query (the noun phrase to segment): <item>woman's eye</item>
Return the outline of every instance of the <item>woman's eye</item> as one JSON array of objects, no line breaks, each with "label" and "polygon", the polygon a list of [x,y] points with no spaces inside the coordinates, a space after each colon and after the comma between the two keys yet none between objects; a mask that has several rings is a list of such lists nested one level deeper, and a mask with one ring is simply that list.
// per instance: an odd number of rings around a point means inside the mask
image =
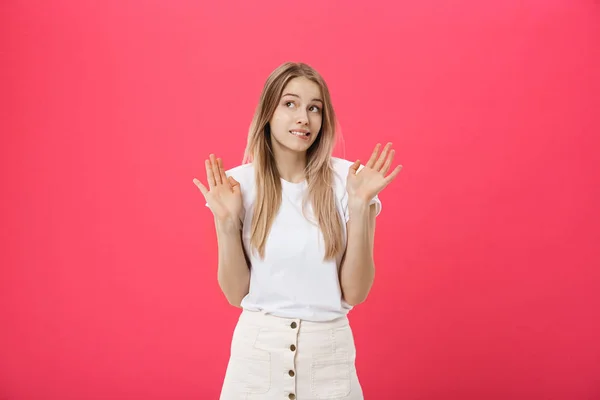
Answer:
[{"label": "woman's eye", "polygon": [[320,110],[321,109],[317,106],[313,106],[309,109],[314,112],[319,112]]},{"label": "woman's eye", "polygon": [[294,105],[294,103],[292,102],[286,102],[285,104],[288,108]]}]

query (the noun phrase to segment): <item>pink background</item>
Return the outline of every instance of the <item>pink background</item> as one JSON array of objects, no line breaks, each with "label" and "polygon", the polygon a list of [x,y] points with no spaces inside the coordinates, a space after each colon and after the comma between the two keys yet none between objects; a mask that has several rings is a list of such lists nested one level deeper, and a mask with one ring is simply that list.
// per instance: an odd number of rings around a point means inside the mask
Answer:
[{"label": "pink background", "polygon": [[227,305],[216,282],[216,245],[211,216],[191,178],[204,177],[203,160],[212,151],[223,157],[228,168],[241,162],[247,130],[265,78],[283,60],[304,61],[316,67],[328,81],[344,134],[336,155],[364,159],[377,142],[393,141],[404,169],[396,182],[382,193],[383,210],[378,221],[376,247],[377,278],[370,298],[351,313],[358,349],[357,367],[368,400],[600,399],[600,172],[600,2],[591,0],[413,1],[254,1],[5,1],[0,2],[1,116],[0,400],[175,399],[217,399],[227,361],[231,334],[239,311]]}]

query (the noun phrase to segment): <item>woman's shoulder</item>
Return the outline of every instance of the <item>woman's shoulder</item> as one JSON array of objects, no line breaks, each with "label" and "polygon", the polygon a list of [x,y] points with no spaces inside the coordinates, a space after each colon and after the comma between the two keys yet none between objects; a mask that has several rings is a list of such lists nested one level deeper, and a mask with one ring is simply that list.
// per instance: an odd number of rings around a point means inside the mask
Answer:
[{"label": "woman's shoulder", "polygon": [[232,177],[241,184],[254,180],[254,168],[252,163],[245,163],[247,164],[242,164],[227,170],[226,171],[226,176],[230,176]]},{"label": "woman's shoulder", "polygon": [[[226,170],[226,175],[232,177],[239,182],[242,187],[254,184],[255,178],[255,171],[253,163],[245,163]],[[350,166],[355,162],[336,157],[331,157],[331,165],[333,172],[333,179],[344,186],[345,186],[347,176]]]},{"label": "woman's shoulder", "polygon": [[331,165],[335,176],[341,178],[345,182],[347,177],[350,166],[355,162],[341,158],[335,157],[331,157]]},{"label": "woman's shoulder", "polygon": [[349,169],[353,162],[342,158],[335,157],[331,157],[331,164],[333,175],[333,181],[336,192],[338,196],[344,196],[346,191],[346,185]]},{"label": "woman's shoulder", "polygon": [[350,161],[346,159],[337,157],[331,157],[331,163],[332,167],[335,172],[344,174],[344,177],[348,172],[348,170],[350,166],[354,163],[354,161]]}]

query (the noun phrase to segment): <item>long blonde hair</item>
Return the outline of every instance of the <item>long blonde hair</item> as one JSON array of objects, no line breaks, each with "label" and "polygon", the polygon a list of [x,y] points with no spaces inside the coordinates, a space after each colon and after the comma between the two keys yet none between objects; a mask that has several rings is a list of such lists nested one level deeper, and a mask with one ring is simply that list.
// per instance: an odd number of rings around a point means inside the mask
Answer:
[{"label": "long blonde hair", "polygon": [[333,259],[343,251],[342,222],[336,208],[333,186],[333,173],[331,159],[336,137],[336,119],[328,88],[324,80],[316,70],[306,64],[287,62],[275,69],[268,78],[265,84],[249,130],[248,140],[243,162],[250,162],[254,164],[257,193],[251,225],[251,245],[263,258],[268,235],[282,200],[282,186],[271,147],[271,138],[269,122],[277,107],[284,89],[291,79],[304,77],[314,82],[320,87],[323,101],[322,124],[319,135],[307,152],[306,178],[308,185],[308,199],[311,203],[315,217],[322,233],[325,244],[325,259]]}]

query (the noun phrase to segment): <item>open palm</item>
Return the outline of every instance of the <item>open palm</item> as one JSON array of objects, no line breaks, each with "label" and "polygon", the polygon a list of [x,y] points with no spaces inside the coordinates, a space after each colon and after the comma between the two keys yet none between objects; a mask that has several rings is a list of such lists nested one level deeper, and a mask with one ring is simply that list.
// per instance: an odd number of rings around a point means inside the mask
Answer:
[{"label": "open palm", "polygon": [[386,176],[391,166],[395,152],[392,148],[392,144],[388,143],[380,154],[380,144],[377,144],[367,164],[362,168],[360,168],[360,161],[357,160],[349,169],[347,180],[347,191],[350,198],[356,199],[364,201],[369,201],[379,193],[396,178],[402,168],[399,164],[390,174]]},{"label": "open palm", "polygon": [[204,196],[207,203],[216,218],[221,221],[232,220],[239,221],[243,207],[242,196],[239,183],[232,177],[227,177],[223,165],[222,160],[211,154],[205,162],[208,186],[207,189],[198,179],[194,178],[194,182]]}]

